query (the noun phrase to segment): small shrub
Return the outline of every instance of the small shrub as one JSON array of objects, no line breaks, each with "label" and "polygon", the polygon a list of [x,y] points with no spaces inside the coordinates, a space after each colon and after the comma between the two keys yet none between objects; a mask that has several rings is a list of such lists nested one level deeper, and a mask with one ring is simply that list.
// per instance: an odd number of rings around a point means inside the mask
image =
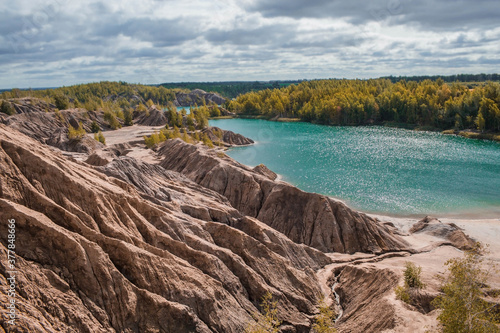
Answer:
[{"label": "small shrub", "polygon": [[150,136],[144,136],[145,143],[147,147],[147,148],[151,148],[160,142],[159,135],[157,131]]},{"label": "small shrub", "polygon": [[96,133],[100,132],[100,128],[98,124],[96,123],[98,122],[93,121],[91,124],[91,129],[92,133]]},{"label": "small shrub", "polygon": [[192,140],[191,137],[187,134],[188,133],[184,131],[181,136],[181,138],[184,142],[188,143],[192,143]]},{"label": "small shrub", "polygon": [[105,145],[106,143],[105,137],[103,135],[101,131],[98,131],[100,132],[94,134],[94,138],[95,140],[100,142]]},{"label": "small shrub", "polygon": [[69,125],[68,132],[68,138],[71,140],[79,140],[83,138],[85,136],[86,132],[83,127],[81,123],[80,122],[78,128],[75,129],[73,126]]},{"label": "small shrub", "polygon": [[125,116],[124,118],[124,113],[121,109],[116,111],[115,110],[115,114],[117,118],[124,120]]},{"label": "small shrub", "polygon": [[163,130],[161,130],[158,135],[159,137],[159,142],[163,142],[167,140],[166,136]]},{"label": "small shrub", "polygon": [[172,136],[167,130],[163,129],[159,132],[155,131],[150,137],[144,136],[145,143],[148,148],[152,148],[155,145],[165,141],[168,139]]},{"label": "small shrub", "polygon": [[404,279],[404,286],[399,286],[395,288],[396,298],[408,304],[415,305],[414,296],[420,292],[418,291],[426,286],[421,280],[421,273],[422,269],[420,266],[416,266],[414,263],[406,261],[405,265],[405,269],[403,273]]},{"label": "small shrub", "polygon": [[173,138],[180,138],[181,136],[180,131],[178,127],[174,125],[173,128]]},{"label": "small shrub", "polygon": [[84,103],[83,107],[89,111],[97,111],[98,107],[99,107],[99,103],[95,100],[91,99],[93,100],[88,100]]},{"label": "small shrub", "polygon": [[56,110],[54,111],[56,116],[60,121],[64,123],[65,122],[64,118],[61,113],[58,109],[54,109]]},{"label": "small shrub", "polygon": [[149,110],[145,105],[141,103],[142,104],[140,104],[136,107],[136,111],[141,112],[145,112],[145,115],[148,116],[149,116]]},{"label": "small shrub", "polygon": [[405,265],[404,278],[405,284],[408,288],[412,288],[421,289],[426,286],[425,285],[421,280],[421,275],[422,269],[420,266],[416,266],[414,263],[410,262],[406,262]]},{"label": "small shrub", "polygon": [[255,313],[254,316],[255,322],[250,324],[245,330],[245,333],[278,333],[281,322],[277,316],[277,301],[273,301],[271,292],[266,292],[262,299],[261,308],[261,313]]}]

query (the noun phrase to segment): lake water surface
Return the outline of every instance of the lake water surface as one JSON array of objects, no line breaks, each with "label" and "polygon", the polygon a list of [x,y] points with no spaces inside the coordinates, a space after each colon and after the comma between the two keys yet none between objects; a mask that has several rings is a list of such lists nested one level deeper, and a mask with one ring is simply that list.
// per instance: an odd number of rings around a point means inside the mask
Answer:
[{"label": "lake water surface", "polygon": [[241,163],[252,166],[262,163],[282,176],[284,180],[306,191],[329,195],[345,201],[349,206],[367,212],[397,215],[416,215],[425,214],[500,217],[500,143],[475,140],[429,132],[421,132],[383,127],[333,127],[302,123],[285,123],[246,119],[210,120],[210,125],[240,133],[256,141],[255,145],[230,149],[227,154]]}]

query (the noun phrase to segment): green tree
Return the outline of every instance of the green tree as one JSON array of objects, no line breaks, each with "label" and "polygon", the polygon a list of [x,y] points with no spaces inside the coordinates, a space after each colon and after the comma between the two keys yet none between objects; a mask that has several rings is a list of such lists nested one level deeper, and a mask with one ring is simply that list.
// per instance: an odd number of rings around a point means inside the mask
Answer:
[{"label": "green tree", "polygon": [[272,294],[268,291],[263,297],[260,305],[261,309],[261,313],[255,313],[254,316],[255,322],[250,324],[245,330],[245,333],[278,333],[281,322],[278,318],[277,301],[273,301]]},{"label": "green tree", "polygon": [[114,112],[108,110],[104,112],[104,118],[108,123],[111,129],[115,130],[122,127],[116,116]]},{"label": "green tree", "polygon": [[66,95],[58,94],[54,96],[54,99],[56,107],[60,110],[65,110],[69,108],[69,101]]},{"label": "green tree", "polygon": [[485,252],[484,247],[478,242],[476,247],[469,251],[465,252],[463,257],[450,259],[445,264],[448,270],[448,274],[442,287],[443,294],[439,296],[433,301],[433,305],[442,310],[438,318],[442,325],[444,333],[487,333],[500,332],[498,325],[498,318],[492,310],[496,305],[492,305],[484,300],[481,288],[487,284],[490,275],[490,271],[484,269],[482,256]]},{"label": "green tree", "polygon": [[161,130],[158,135],[159,141],[159,142],[163,142],[167,140],[167,138],[163,130]]},{"label": "green tree", "polygon": [[180,138],[181,136],[180,131],[178,127],[174,125],[173,128],[173,138]]},{"label": "green tree", "polygon": [[486,124],[485,119],[481,111],[479,111],[476,122],[477,126],[477,127],[480,131],[484,131],[485,130],[485,126]]},{"label": "green tree", "polygon": [[221,114],[220,110],[218,106],[214,104],[210,106],[210,117],[220,117],[221,115]]},{"label": "green tree", "polygon": [[458,130],[463,128],[463,125],[462,118],[458,112],[455,116],[455,129],[457,129]]},{"label": "green tree", "polygon": [[186,123],[188,127],[189,131],[195,131],[195,119],[193,113],[190,113],[187,117],[187,121]]},{"label": "green tree", "polygon": [[126,107],[123,112],[124,116],[124,125],[127,126],[132,126],[133,124],[133,119],[132,110],[128,107]]}]

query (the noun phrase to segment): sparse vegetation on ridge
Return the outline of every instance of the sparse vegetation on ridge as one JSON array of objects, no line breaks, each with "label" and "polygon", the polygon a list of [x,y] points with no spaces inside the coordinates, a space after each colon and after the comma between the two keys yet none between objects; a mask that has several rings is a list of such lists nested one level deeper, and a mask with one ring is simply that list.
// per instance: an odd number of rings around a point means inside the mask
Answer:
[{"label": "sparse vegetation on ridge", "polygon": [[[2,100],[1,111],[10,114],[14,113],[9,108],[10,103],[6,100],[28,97],[41,99],[53,106],[51,110],[62,110],[74,108],[83,108],[89,111],[104,111],[106,120],[112,129],[117,129],[123,126],[129,126],[133,125],[133,113],[134,109],[140,112],[148,112],[147,106],[158,105],[160,109],[173,105],[176,90],[159,87],[131,84],[123,82],[105,82],[84,84],[45,90],[24,90],[14,89],[10,91],[6,91],[0,94],[0,100]],[[96,132],[94,128],[92,132]]]}]

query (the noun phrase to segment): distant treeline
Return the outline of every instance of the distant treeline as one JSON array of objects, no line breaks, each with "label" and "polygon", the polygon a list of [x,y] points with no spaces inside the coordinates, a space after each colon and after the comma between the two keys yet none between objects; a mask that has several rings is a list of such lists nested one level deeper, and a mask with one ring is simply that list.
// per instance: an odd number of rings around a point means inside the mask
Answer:
[{"label": "distant treeline", "polygon": [[440,78],[433,81],[428,79],[421,82],[411,81],[399,81],[395,83],[388,79],[356,80],[327,80],[309,81],[277,89],[268,89],[257,92],[250,92],[227,102],[227,109],[241,115],[258,115],[269,117],[299,118],[304,121],[332,125],[358,125],[389,122],[444,129],[472,129],[500,131],[500,84],[492,82],[484,83],[471,90],[466,85],[456,82],[448,84]]},{"label": "distant treeline", "polygon": [[4,99],[30,97],[34,97],[42,99],[49,103],[54,104],[61,110],[72,107],[81,107],[93,111],[106,106],[114,108],[123,108],[135,107],[140,104],[145,104],[150,100],[157,105],[167,106],[175,100],[175,94],[176,90],[162,87],[151,86],[135,84],[129,84],[125,82],[113,82],[103,81],[103,82],[83,84],[65,87],[45,89],[27,90],[14,89],[0,93],[0,99]]},{"label": "distant treeline", "polygon": [[440,78],[445,82],[463,82],[467,83],[472,82],[500,81],[500,74],[486,74],[460,74],[445,76],[438,75],[430,76],[394,76],[382,77],[382,79],[388,79],[394,83],[398,82],[402,80],[411,81],[421,82],[425,80],[430,80],[435,81]]},{"label": "distant treeline", "polygon": [[287,81],[270,81],[266,82],[262,81],[247,82],[241,81],[215,82],[195,82],[173,83],[164,83],[160,85],[166,88],[173,89],[177,88],[190,90],[199,89],[209,92],[214,92],[219,94],[226,98],[232,99],[238,96],[252,91],[256,91],[279,88],[288,86],[292,84],[297,84],[301,82],[301,80],[291,80]]}]

